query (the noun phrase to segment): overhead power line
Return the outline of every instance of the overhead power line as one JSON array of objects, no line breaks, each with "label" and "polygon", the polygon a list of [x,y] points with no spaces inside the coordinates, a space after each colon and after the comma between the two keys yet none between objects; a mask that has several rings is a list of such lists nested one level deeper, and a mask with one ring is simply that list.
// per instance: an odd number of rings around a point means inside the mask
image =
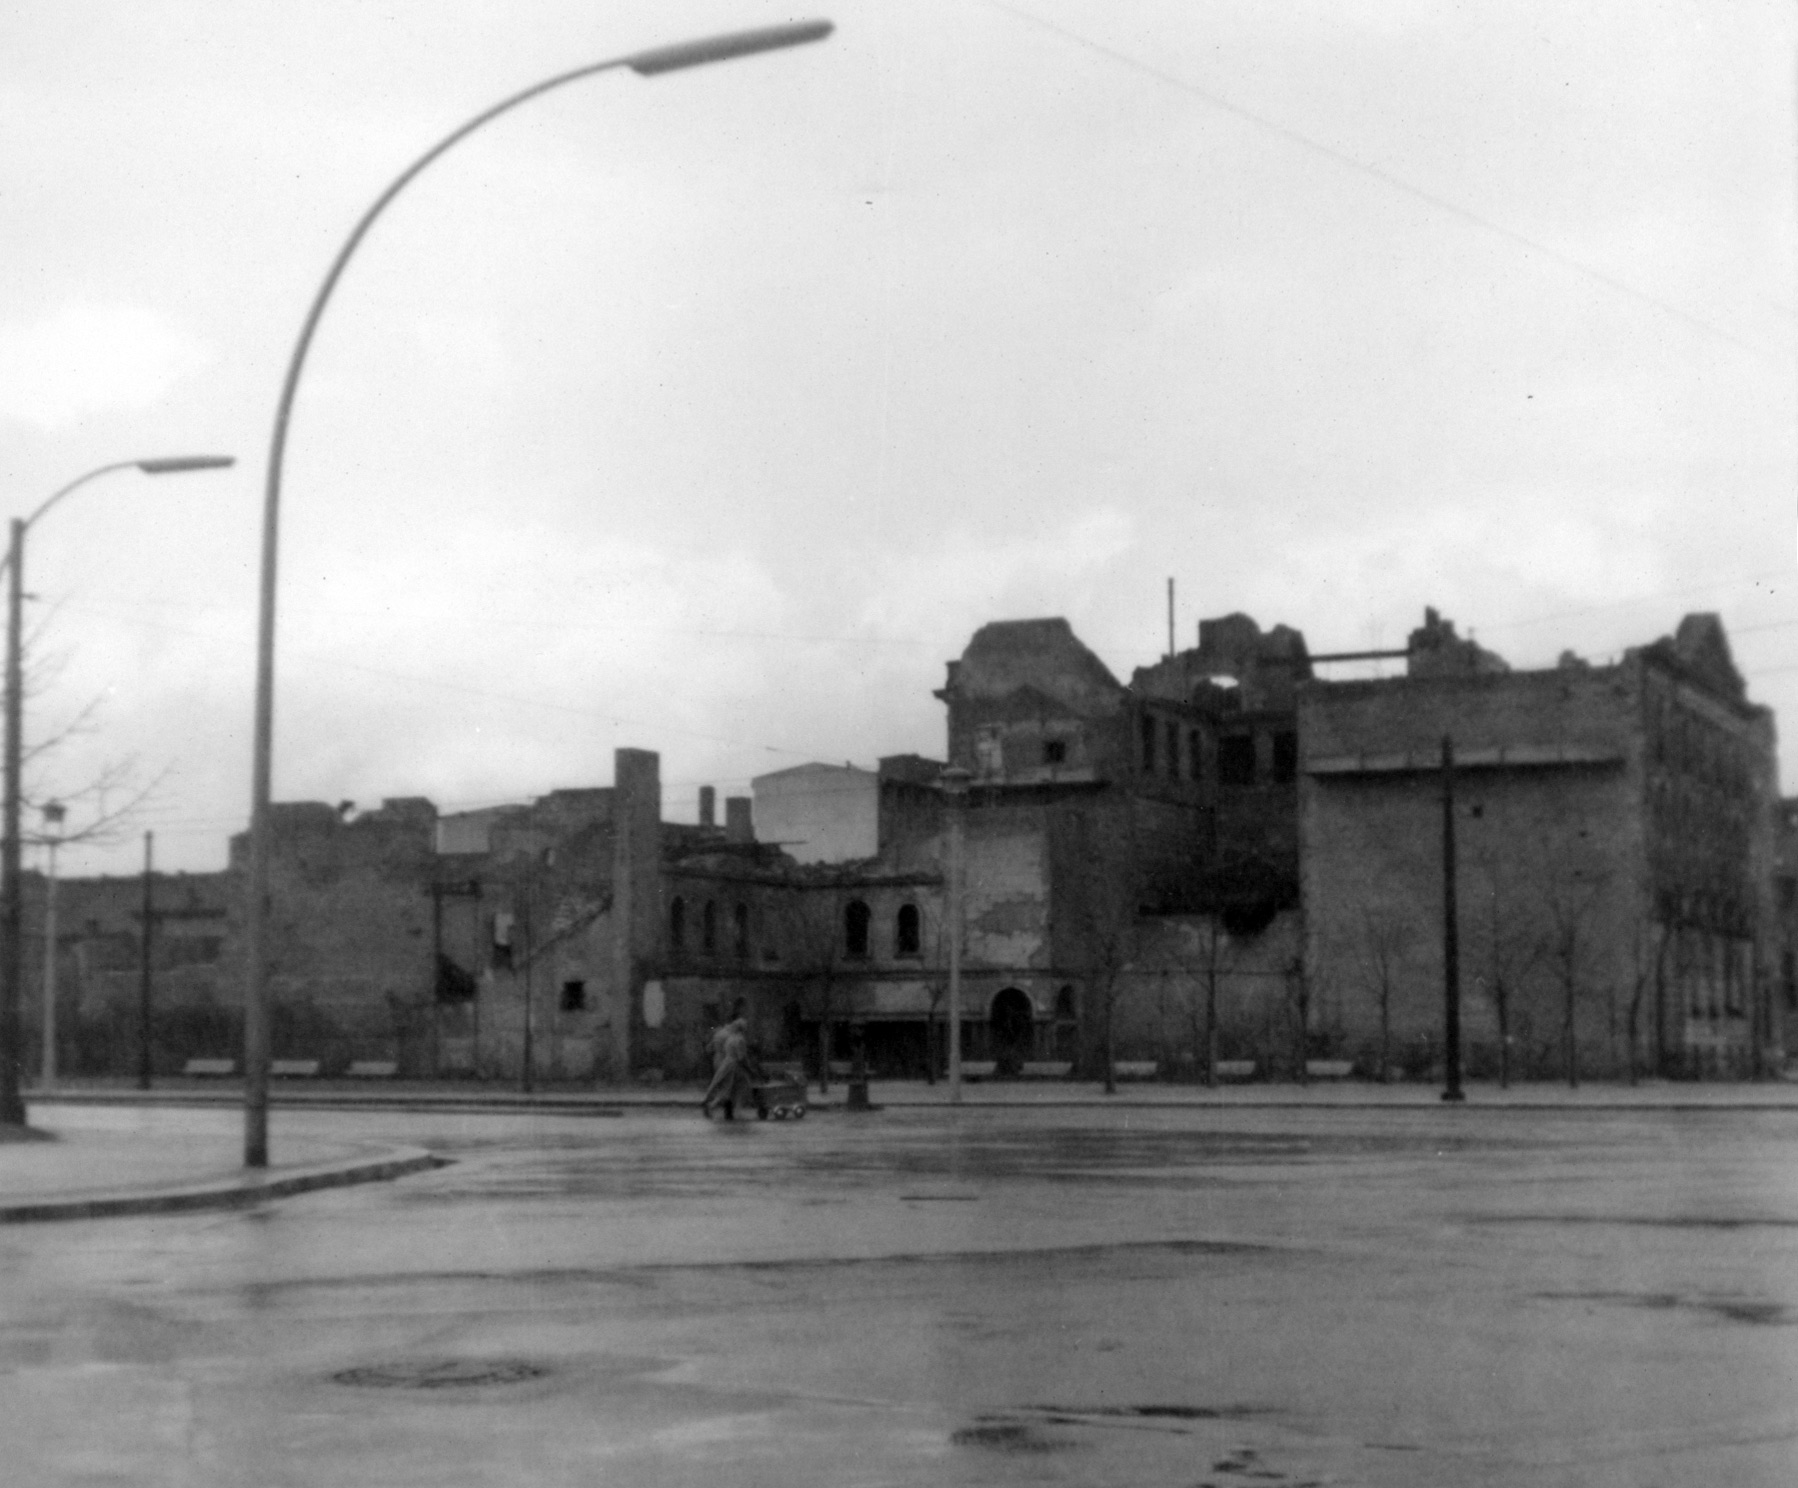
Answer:
[{"label": "overhead power line", "polygon": [[1186,78],[1078,32],[998,0],[986,0],[990,7],[1207,102],[1210,106],[1345,167],[1550,260],[1574,274],[1659,311],[1704,334],[1723,341],[1773,364],[1787,366],[1791,358],[1749,341],[1685,309],[1573,257],[1552,246],[1416,184],[1376,164],[1353,155],[1275,119],[1249,109]]}]

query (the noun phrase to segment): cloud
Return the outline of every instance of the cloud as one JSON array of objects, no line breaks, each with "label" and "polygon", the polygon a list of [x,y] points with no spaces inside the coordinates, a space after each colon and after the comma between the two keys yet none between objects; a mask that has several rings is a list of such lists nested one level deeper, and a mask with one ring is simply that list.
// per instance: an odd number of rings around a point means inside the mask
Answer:
[{"label": "cloud", "polygon": [[137,412],[153,406],[180,381],[213,361],[211,351],[152,309],[74,301],[32,322],[0,324],[0,417],[48,430],[62,429],[89,415],[116,411]]}]

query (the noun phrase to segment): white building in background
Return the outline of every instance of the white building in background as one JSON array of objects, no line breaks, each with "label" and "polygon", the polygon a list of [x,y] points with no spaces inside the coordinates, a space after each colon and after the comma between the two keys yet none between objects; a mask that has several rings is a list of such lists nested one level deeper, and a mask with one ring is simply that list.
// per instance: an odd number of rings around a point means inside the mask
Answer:
[{"label": "white building in background", "polygon": [[838,863],[870,858],[879,852],[880,774],[848,765],[810,763],[756,777],[751,781],[755,840],[781,846],[799,863]]}]

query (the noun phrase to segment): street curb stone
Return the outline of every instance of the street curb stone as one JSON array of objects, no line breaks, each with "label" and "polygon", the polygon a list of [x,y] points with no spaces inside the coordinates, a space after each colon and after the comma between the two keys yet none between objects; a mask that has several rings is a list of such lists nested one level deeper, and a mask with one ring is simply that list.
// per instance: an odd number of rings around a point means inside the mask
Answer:
[{"label": "street curb stone", "polygon": [[34,1199],[0,1205],[0,1224],[71,1220],[247,1207],[269,1200],[317,1190],[392,1179],[449,1165],[449,1161],[421,1149],[403,1148],[356,1160],[318,1165],[262,1179],[233,1179],[136,1192],[112,1192],[79,1197]]}]

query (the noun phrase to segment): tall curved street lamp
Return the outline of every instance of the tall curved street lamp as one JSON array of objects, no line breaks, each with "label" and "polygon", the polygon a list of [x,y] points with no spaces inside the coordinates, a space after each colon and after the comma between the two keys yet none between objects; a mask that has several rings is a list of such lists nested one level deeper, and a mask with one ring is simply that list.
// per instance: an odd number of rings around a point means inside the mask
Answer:
[{"label": "tall curved street lamp", "polygon": [[20,1090],[22,1060],[20,1012],[23,966],[21,868],[22,658],[21,628],[23,596],[22,572],[27,531],[55,505],[78,488],[106,474],[131,468],[152,476],[225,468],[235,464],[231,456],[197,455],[112,462],[91,470],[54,492],[25,519],[11,519],[9,548],[4,561],[9,569],[5,691],[3,839],[0,844],[0,970],[0,1125],[24,1125],[25,1112]]},{"label": "tall curved street lamp", "polygon": [[280,485],[287,429],[300,375],[314,332],[343,270],[370,227],[401,190],[441,155],[481,127],[526,102],[565,85],[606,71],[625,70],[647,77],[822,40],[834,30],[830,21],[817,20],[713,36],[617,57],[558,74],[510,96],[463,123],[419,157],[386,187],[356,224],[333,261],[312,302],[290,358],[275,417],[267,470],[262,537],[249,870],[246,910],[245,1067],[245,1166],[264,1167],[268,1164],[267,1125],[269,1058],[267,991],[267,927],[270,857],[274,637]]}]

